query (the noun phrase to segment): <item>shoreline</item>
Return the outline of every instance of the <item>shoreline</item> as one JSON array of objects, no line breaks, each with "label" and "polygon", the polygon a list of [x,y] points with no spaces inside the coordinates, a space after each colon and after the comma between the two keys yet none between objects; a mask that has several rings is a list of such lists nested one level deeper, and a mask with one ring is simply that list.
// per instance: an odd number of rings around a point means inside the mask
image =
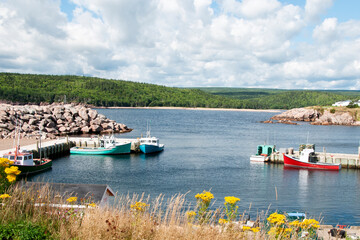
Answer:
[{"label": "shoreline", "polygon": [[254,112],[280,112],[284,110],[276,109],[244,109],[224,108],[200,108],[180,107],[97,107],[91,106],[91,108],[98,109],[148,109],[167,110],[192,110],[211,111],[235,111]]}]

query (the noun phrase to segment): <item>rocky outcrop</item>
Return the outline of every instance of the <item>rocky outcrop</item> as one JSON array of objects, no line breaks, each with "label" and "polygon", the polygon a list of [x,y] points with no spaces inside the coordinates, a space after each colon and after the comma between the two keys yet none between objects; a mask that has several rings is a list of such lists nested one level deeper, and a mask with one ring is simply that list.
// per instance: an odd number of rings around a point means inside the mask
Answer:
[{"label": "rocky outcrop", "polygon": [[312,122],[309,124],[318,125],[341,125],[356,126],[360,126],[360,122],[355,120],[350,112],[342,111],[336,111],[333,113],[326,109],[318,110],[310,108],[297,108],[286,111],[271,118],[273,120],[278,120],[279,123],[285,123],[289,124],[289,121],[301,121]]},{"label": "rocky outcrop", "polygon": [[280,120],[297,121],[303,121],[312,122],[319,118],[319,116],[322,114],[316,110],[312,109],[302,108],[295,108],[282,113],[275,116],[270,119],[276,120]]},{"label": "rocky outcrop", "polygon": [[49,138],[54,138],[61,135],[89,133],[97,134],[104,133],[112,133],[127,132],[132,131],[126,125],[118,123],[105,117],[104,115],[100,114],[95,110],[89,108],[84,105],[64,104],[55,104],[42,106],[36,105],[18,105],[0,104],[0,138],[14,138],[17,127],[17,132],[20,132],[21,137],[27,137],[29,138],[37,136],[41,131],[42,137]]}]

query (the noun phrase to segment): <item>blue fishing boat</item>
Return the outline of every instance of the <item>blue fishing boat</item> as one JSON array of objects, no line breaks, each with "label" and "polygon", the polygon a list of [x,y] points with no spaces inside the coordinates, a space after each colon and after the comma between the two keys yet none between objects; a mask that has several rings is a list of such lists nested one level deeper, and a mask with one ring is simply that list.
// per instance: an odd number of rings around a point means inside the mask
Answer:
[{"label": "blue fishing boat", "polygon": [[109,137],[105,136],[99,140],[99,147],[73,147],[69,150],[71,154],[94,155],[108,155],[125,154],[129,154],[131,150],[131,142],[118,143],[113,136]]},{"label": "blue fishing boat", "polygon": [[145,154],[158,152],[162,151],[164,148],[164,144],[160,144],[159,141],[159,139],[155,137],[151,137],[150,130],[148,130],[145,138],[140,138],[140,150]]}]

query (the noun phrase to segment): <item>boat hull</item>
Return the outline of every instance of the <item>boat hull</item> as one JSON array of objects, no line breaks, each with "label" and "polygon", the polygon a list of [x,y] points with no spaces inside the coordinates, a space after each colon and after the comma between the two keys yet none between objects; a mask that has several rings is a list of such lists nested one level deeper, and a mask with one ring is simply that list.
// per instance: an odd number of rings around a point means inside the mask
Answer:
[{"label": "boat hull", "polygon": [[158,146],[145,144],[141,144],[140,146],[140,150],[144,153],[146,154],[151,153],[159,152],[163,150],[164,148],[164,146]]},{"label": "boat hull", "polygon": [[267,162],[269,160],[268,156],[258,155],[251,155],[250,160],[250,161],[255,162]]},{"label": "boat hull", "polygon": [[339,170],[341,169],[341,165],[339,164],[321,163],[317,162],[319,163],[304,162],[294,158],[285,154],[283,154],[284,158],[284,165],[287,166],[299,168],[319,169],[322,170]]},{"label": "boat hull", "polygon": [[110,155],[125,154],[129,154],[131,151],[131,142],[123,144],[114,146],[115,147],[106,148],[100,147],[96,148],[82,147],[74,147],[70,149],[70,153],[72,154],[91,155]]},{"label": "boat hull", "polygon": [[[12,166],[16,166],[21,171],[20,176],[33,174],[36,173],[44,171],[50,169],[52,166],[52,160],[48,159],[43,159],[42,161],[38,160],[39,164],[29,165],[19,165],[15,164]],[[38,161],[34,159],[34,163]]]}]

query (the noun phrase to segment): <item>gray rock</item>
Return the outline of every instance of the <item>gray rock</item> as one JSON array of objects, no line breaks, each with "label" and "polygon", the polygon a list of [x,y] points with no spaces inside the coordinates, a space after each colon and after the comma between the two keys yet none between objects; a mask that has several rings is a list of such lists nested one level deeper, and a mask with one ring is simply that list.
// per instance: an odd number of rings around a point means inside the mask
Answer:
[{"label": "gray rock", "polygon": [[101,126],[97,125],[91,125],[90,128],[91,129],[93,133],[99,133],[103,130]]},{"label": "gray rock", "polygon": [[90,128],[87,126],[85,126],[81,128],[81,131],[84,133],[89,133],[90,132]]},{"label": "gray rock", "polygon": [[29,119],[29,123],[28,121],[29,125],[34,125],[38,123],[39,122],[37,118],[33,118]]},{"label": "gray rock", "polygon": [[84,107],[79,110],[79,115],[83,120],[88,121],[89,119],[88,113],[88,109],[87,109]]},{"label": "gray rock", "polygon": [[98,114],[96,110],[94,110],[90,109],[88,112],[88,116],[91,117],[89,118],[93,120],[96,119],[96,118]]}]

